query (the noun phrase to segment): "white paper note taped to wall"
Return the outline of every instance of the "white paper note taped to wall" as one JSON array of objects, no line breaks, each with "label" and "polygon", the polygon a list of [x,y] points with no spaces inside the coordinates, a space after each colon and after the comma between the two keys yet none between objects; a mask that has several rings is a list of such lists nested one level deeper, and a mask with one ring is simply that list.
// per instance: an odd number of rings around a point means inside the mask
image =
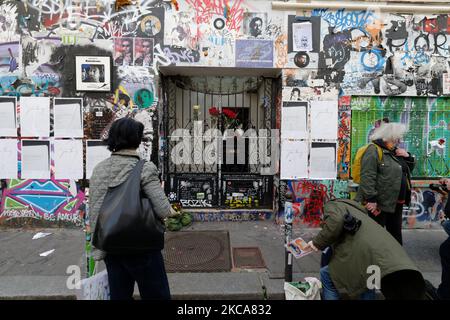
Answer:
[{"label": "white paper note taped to wall", "polygon": [[328,139],[335,140],[337,139],[338,125],[338,101],[310,101],[311,107],[310,106],[311,111],[311,139]]},{"label": "white paper note taped to wall", "polygon": [[54,143],[55,179],[83,179],[83,144],[82,140],[55,140]]},{"label": "white paper note taped to wall", "polygon": [[20,100],[20,119],[21,135],[24,137],[49,137],[50,133],[50,98],[46,97],[21,97]]},{"label": "white paper note taped to wall", "polygon": [[293,51],[304,51],[308,52],[313,50],[312,39],[312,22],[302,22],[300,23],[292,23],[293,46]]},{"label": "white paper note taped to wall", "polygon": [[22,166],[21,179],[50,179],[50,141],[38,140],[22,140]]},{"label": "white paper note taped to wall", "polygon": [[281,179],[299,179],[308,177],[308,143],[305,141],[299,141],[283,139],[281,143]]},{"label": "white paper note taped to wall", "polygon": [[17,126],[16,109],[16,105],[15,98],[4,97],[0,97],[0,136],[7,137],[17,137]]},{"label": "white paper note taped to wall", "polygon": [[18,176],[18,152],[17,148],[18,144],[18,141],[14,139],[0,139],[0,179],[16,179]]},{"label": "white paper note taped to wall", "polygon": [[448,73],[443,73],[443,94],[446,95],[450,95],[450,67],[447,72]]},{"label": "white paper note taped to wall", "polygon": [[82,99],[55,99],[54,108],[54,133],[55,137],[82,138],[83,136],[82,106]]},{"label": "white paper note taped to wall", "polygon": [[86,178],[90,180],[93,170],[98,163],[108,158],[111,154],[106,145],[104,145],[102,141],[91,140],[86,142],[87,146],[86,157],[87,157],[86,164]]},{"label": "white paper note taped to wall", "polygon": [[310,160],[310,170],[309,179],[336,179],[337,174],[336,159],[336,143],[312,143],[311,147]]},{"label": "white paper note taped to wall", "polygon": [[307,122],[307,110],[308,102],[284,102],[282,110],[281,135],[281,139],[305,139],[308,137]]}]

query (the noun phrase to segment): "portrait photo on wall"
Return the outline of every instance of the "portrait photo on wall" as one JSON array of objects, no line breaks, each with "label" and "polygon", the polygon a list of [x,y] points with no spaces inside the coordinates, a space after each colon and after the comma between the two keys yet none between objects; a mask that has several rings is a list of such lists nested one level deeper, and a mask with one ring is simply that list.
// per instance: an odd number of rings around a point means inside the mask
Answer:
[{"label": "portrait photo on wall", "polygon": [[145,15],[140,21],[138,28],[138,33],[137,35],[141,37],[155,37],[161,32],[162,26],[161,18],[155,15]]},{"label": "portrait photo on wall", "polygon": [[137,66],[141,66],[148,67],[153,65],[153,58],[154,50],[153,52],[154,44],[154,39],[150,38],[137,38],[135,39],[134,48],[134,54],[135,58],[134,65]]},{"label": "portrait photo on wall", "polygon": [[76,64],[76,91],[92,91],[111,92],[111,56],[76,56],[75,62]]},{"label": "portrait photo on wall", "polygon": [[267,24],[267,13],[258,13],[249,12],[245,13],[244,12],[243,27],[244,34],[251,38],[264,38],[265,31]]},{"label": "portrait photo on wall", "polygon": [[117,66],[129,66],[133,65],[134,61],[134,56],[133,52],[134,40],[133,38],[115,38],[114,41],[114,65]]}]

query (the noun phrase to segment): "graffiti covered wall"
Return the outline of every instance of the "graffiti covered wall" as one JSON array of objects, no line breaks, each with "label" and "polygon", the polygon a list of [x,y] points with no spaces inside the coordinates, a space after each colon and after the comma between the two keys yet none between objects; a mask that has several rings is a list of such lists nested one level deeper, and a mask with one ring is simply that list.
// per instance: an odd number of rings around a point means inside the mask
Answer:
[{"label": "graffiti covered wall", "polygon": [[[293,194],[301,194],[293,200],[298,204],[298,220],[313,223],[320,212],[320,201],[332,196],[347,197],[347,192],[335,190],[337,185],[342,191],[351,173],[351,155],[364,141],[377,119],[387,116],[410,125],[412,129],[406,142],[408,147],[421,158],[415,173],[415,177],[436,177],[449,174],[449,99],[443,96],[450,94],[450,18],[449,14],[431,15],[383,13],[368,11],[331,10],[318,8],[301,17],[290,11],[273,11],[271,1],[221,0],[182,0],[176,1],[150,0],[131,1],[132,5],[117,6],[114,0],[37,0],[14,1],[0,0],[0,96],[18,98],[16,119],[20,120],[21,97],[49,97],[82,98],[84,135],[72,138],[84,142],[105,138],[110,124],[117,119],[128,115],[144,122],[146,141],[139,147],[142,157],[157,161],[163,152],[165,136],[159,134],[162,93],[159,84],[158,66],[236,67],[241,68],[281,68],[284,88],[298,88],[301,99],[309,101],[339,95],[337,166],[337,180],[315,181],[280,181],[280,198],[287,186],[292,185]],[[56,179],[53,166],[50,179],[21,179],[22,168],[19,164],[17,178],[3,177],[1,191],[0,224],[29,216],[30,221],[37,221],[36,217],[51,224],[58,220],[78,225],[87,207],[88,179]],[[106,56],[111,58],[111,92],[89,92],[76,90],[75,56]],[[311,38],[298,37],[299,22],[310,22]],[[0,139],[15,139],[20,143],[22,128],[18,125],[16,135],[1,135]],[[51,120],[49,137],[35,137],[55,142],[54,124]],[[416,199],[428,199],[430,194],[418,186]],[[83,158],[86,163],[86,148],[83,148]]]}]

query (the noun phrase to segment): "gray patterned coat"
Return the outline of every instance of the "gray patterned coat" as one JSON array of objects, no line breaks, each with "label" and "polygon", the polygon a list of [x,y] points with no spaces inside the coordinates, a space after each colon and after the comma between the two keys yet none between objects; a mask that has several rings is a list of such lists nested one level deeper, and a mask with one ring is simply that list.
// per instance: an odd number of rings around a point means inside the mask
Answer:
[{"label": "gray patterned coat", "polygon": [[[94,168],[92,176],[90,180],[89,193],[89,204],[90,228],[92,233],[94,232],[99,212],[109,187],[114,187],[124,182],[128,177],[131,171],[138,162],[140,158],[135,149],[125,149],[117,152],[113,152],[109,158],[101,162]],[[162,218],[169,216],[171,206],[161,186],[156,166],[151,162],[146,162],[143,168],[141,178],[141,187],[146,196],[151,202],[155,214]],[[105,256],[104,252],[94,248],[93,255],[95,260],[102,260]]]}]

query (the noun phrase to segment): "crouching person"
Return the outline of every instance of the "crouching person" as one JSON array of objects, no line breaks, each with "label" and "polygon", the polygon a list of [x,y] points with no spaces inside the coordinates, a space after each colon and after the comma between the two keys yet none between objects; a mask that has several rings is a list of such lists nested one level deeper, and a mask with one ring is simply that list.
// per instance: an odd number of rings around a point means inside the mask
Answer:
[{"label": "crouching person", "polygon": [[[323,300],[339,300],[344,293],[352,299],[375,299],[375,286],[378,286],[386,299],[425,299],[425,283],[422,275],[400,244],[382,227],[367,215],[367,211],[364,207],[355,201],[343,199],[329,201],[324,208],[324,220],[321,231],[308,245],[314,250],[323,250],[331,245],[332,255],[328,265],[321,268],[320,272],[323,289]],[[379,269],[378,282],[376,273]]]}]

